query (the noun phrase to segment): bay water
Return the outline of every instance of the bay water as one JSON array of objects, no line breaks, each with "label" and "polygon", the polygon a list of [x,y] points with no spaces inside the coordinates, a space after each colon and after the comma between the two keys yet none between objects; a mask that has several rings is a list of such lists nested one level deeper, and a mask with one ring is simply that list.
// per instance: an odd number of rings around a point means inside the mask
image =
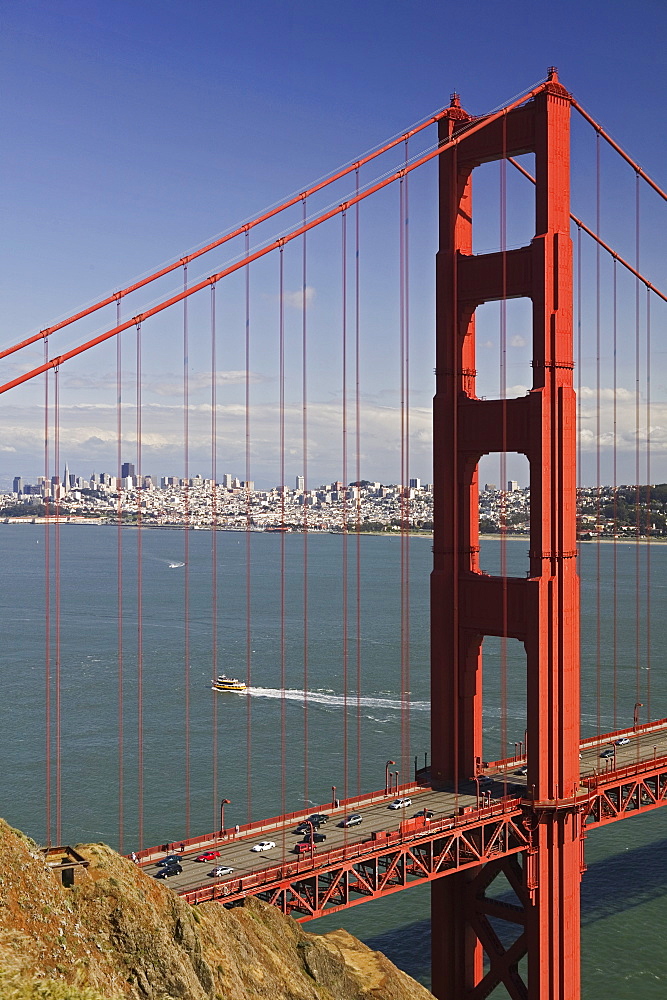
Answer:
[{"label": "bay water", "polygon": [[[47,537],[44,525],[0,525],[1,581],[0,815],[38,841],[46,842],[45,632],[46,564],[49,568],[51,756],[60,751],[60,770],[51,772],[51,840],[56,836],[56,786],[60,787],[60,839],[67,843],[104,841],[127,852],[138,847],[141,809],[144,847],[187,836],[186,785],[189,789],[189,833],[217,829],[221,797],[227,826],[383,787],[387,760],[405,781],[428,750],[430,725],[428,669],[430,538],[318,535],[190,531],[173,529],[141,530],[65,524]],[[579,554],[582,589],[582,736],[631,725],[636,703],[641,719],[667,717],[667,545],[584,543]],[[586,842],[587,871],[582,882],[583,997],[627,999],[667,997],[667,811],[660,810],[592,831]],[[429,887],[419,887],[309,923],[308,930],[324,931],[343,925],[428,986]],[[485,758],[512,753],[525,730],[525,661],[518,643],[487,639],[484,646],[485,696]],[[216,694],[209,689],[214,671],[249,680],[249,695]],[[520,576],[527,570],[527,539],[504,542],[508,573]],[[496,573],[502,556],[500,541],[482,542],[482,568]],[[401,728],[402,690],[409,688],[409,737]],[[122,609],[118,616],[118,546],[122,551]],[[139,746],[143,760],[143,798],[139,802]],[[213,662],[213,613],[217,622],[217,661]],[[59,556],[61,585],[56,596],[54,565]],[[139,739],[139,661],[141,665],[141,745]],[[212,592],[214,554],[217,567],[217,597]],[[142,597],[141,632],[136,611],[139,589]],[[188,625],[184,616],[187,558]],[[122,759],[122,811],[119,777]]]}]

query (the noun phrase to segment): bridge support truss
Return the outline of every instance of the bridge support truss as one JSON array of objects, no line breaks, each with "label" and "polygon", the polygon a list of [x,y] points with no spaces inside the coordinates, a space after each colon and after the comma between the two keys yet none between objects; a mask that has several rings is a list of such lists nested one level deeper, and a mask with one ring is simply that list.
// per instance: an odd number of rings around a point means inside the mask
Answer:
[{"label": "bridge support truss", "polygon": [[[448,115],[440,121],[440,142],[457,139],[440,157],[440,233],[437,274],[436,393],[434,403],[434,568],[432,576],[432,779],[435,785],[460,784],[475,774],[482,756],[482,640],[489,635],[518,639],[526,651],[528,784],[533,805],[526,815],[532,846],[519,864],[514,858],[455,874],[432,886],[433,991],[438,998],[482,998],[501,982],[511,997],[539,1000],[575,1000],[579,995],[579,904],[581,815],[573,801],[579,781],[579,691],[578,582],[576,558],[575,398],[573,388],[572,313],[572,254],[569,230],[569,97],[553,72],[537,97],[465,136],[470,119],[454,97]],[[487,575],[479,570],[477,467],[482,454],[516,452],[526,455],[530,465],[530,567],[527,579]],[[536,155],[535,237],[523,248],[480,255],[472,255],[472,172],[477,165],[526,153]],[[476,398],[475,311],[481,303],[518,297],[532,300],[533,386],[525,397],[492,400]],[[486,892],[492,881],[502,872],[518,899],[509,919],[522,929],[511,945],[502,945],[489,920],[502,914]]]}]

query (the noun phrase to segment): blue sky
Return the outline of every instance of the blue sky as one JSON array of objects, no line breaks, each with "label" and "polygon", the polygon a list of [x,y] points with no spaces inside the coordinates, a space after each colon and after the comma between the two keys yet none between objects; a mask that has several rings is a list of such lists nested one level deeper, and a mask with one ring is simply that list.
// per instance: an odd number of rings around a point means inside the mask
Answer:
[{"label": "blue sky", "polygon": [[[0,27],[2,95],[2,265],[0,272],[3,346],[206,241],[447,104],[451,90],[459,90],[465,107],[476,114],[491,110],[544,78],[547,66],[555,63],[566,86],[663,187],[666,156],[664,128],[666,6],[662,2],[502,3],[473,1],[464,5],[413,0],[306,2],[85,2],[24,0],[3,6]],[[60,452],[86,476],[115,452],[109,442],[94,453],[100,435],[81,433],[96,403],[113,426],[113,406],[91,374],[80,369],[67,397],[63,381],[63,439]],[[42,472],[37,429],[24,434],[35,399],[23,389],[20,398],[0,403],[0,487],[17,472],[29,477]],[[396,481],[396,452],[379,448],[384,406],[396,389],[370,373],[372,352],[369,346],[367,437],[363,475]],[[427,341],[415,346],[413,474],[429,478],[428,403],[432,365]],[[339,477],[339,446],[327,438],[327,420],[336,421],[335,389],[313,386],[313,479]],[[178,443],[169,451],[168,410],[149,400],[164,436],[152,449],[149,413],[144,471],[167,474],[178,464]],[[243,474],[238,401],[232,390],[219,469]],[[276,481],[277,471],[259,408],[253,478]],[[666,286],[664,251],[648,231],[654,204],[647,201],[645,266],[656,284]],[[613,231],[615,192],[632,201],[633,188],[610,168],[605,226]],[[654,315],[654,415],[666,367],[656,339],[663,317]],[[163,394],[179,367],[161,360],[150,375]],[[578,183],[579,207],[590,209],[591,155]],[[294,443],[288,462],[288,482],[299,469],[296,396]],[[421,310],[418,274],[413,328],[428,327],[428,307]],[[206,475],[204,443],[193,446],[192,470]],[[660,479],[660,433],[654,434],[653,478]],[[370,327],[370,346],[383,353],[382,326]],[[415,215],[427,216],[426,204],[415,185]],[[66,411],[69,402],[87,415],[77,423]],[[276,378],[256,365],[257,386]],[[54,352],[76,342],[74,335],[63,333]],[[634,457],[626,448],[627,481],[633,481]],[[415,270],[431,266],[416,249],[413,255]],[[256,310],[269,309],[273,291],[266,290]],[[239,373],[243,360],[234,356],[224,370]],[[206,370],[203,357],[194,361],[193,379]],[[323,313],[327,293],[312,285]],[[172,405],[174,441],[178,435],[178,407]],[[26,366],[35,364],[39,352],[26,352]],[[107,374],[107,359],[90,367]],[[222,375],[221,385],[234,385],[234,377]]]}]

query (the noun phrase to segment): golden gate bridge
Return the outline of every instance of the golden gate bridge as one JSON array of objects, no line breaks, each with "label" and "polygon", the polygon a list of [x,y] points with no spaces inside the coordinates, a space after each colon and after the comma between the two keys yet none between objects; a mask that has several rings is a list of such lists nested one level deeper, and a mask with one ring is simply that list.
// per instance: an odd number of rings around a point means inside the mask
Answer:
[{"label": "golden gate bridge", "polygon": [[[193,905],[211,899],[232,906],[255,894],[303,921],[429,881],[432,893],[433,992],[438,997],[483,998],[502,985],[508,996],[568,1000],[579,996],[579,893],[586,835],[596,827],[655,809],[667,802],[667,722],[651,702],[650,661],[650,570],[636,573],[636,698],[632,725],[600,731],[602,687],[616,684],[617,633],[612,664],[603,663],[601,633],[608,626],[597,591],[597,734],[580,737],[580,660],[576,498],[583,367],[594,372],[590,429],[599,497],[606,443],[612,454],[616,487],[622,340],[631,341],[637,544],[652,527],[641,511],[651,484],[651,334],[667,296],[644,271],[640,227],[642,191],[663,202],[667,195],[561,84],[553,67],[546,80],[490,114],[471,116],[454,94],[448,107],[295,196],[200,248],[0,352],[2,359],[42,346],[43,360],[7,377],[0,392],[17,394],[41,385],[45,481],[59,468],[68,427],[62,422],[64,373],[115,344],[115,430],[118,471],[130,440],[139,478],[155,423],[145,399],[149,352],[182,354],[182,378],[173,394],[181,422],[187,526],[192,443],[208,436],[214,528],[223,526],[216,513],[219,452],[228,416],[244,453],[246,485],[252,481],[258,413],[274,424],[277,479],[283,490],[296,439],[306,487],[323,413],[337,424],[340,482],[360,481],[365,447],[377,429],[366,428],[364,329],[386,324],[386,350],[398,372],[393,423],[401,493],[400,632],[401,776],[412,773],[410,734],[410,490],[416,314],[422,327],[429,314],[415,303],[416,177],[430,175],[438,190],[435,319],[435,395],[433,415],[434,521],[431,587],[431,755],[406,783],[391,780],[388,763],[384,789],[361,788],[363,643],[358,588],[360,509],[353,495],[343,494],[347,529],[341,534],[343,577],[344,788],[317,809],[333,824],[356,812],[364,819],[295,858],[284,850],[287,832],[312,810],[289,811],[285,788],[290,756],[286,710],[286,545],[280,537],[280,613],[275,642],[279,660],[281,811],[275,818],[251,817],[251,697],[247,698],[248,822],[227,830],[223,813],[212,832],[191,830],[191,599],[188,530],[184,531],[183,646],[185,793],[182,839],[150,847],[143,844],[143,665],[142,502],[137,492],[136,646],[131,655],[124,640],[123,509],[118,508],[118,754],[119,845],[123,843],[126,755],[124,686],[131,670],[137,693],[137,860],[146,865],[175,850],[184,858],[175,887]],[[60,534],[62,494],[56,486],[46,505],[43,652],[44,680],[46,840],[62,839],[62,643]],[[480,564],[478,485],[480,460],[498,454],[503,483],[510,454],[525,456],[530,482],[529,554],[525,577],[510,576],[502,533],[500,573],[490,574]],[[633,230],[634,256],[602,236],[603,146],[628,168],[635,183],[628,203],[613,210]],[[573,110],[594,136],[594,179],[587,218],[572,214],[570,196],[570,127]],[[482,644],[491,635],[501,642],[499,692],[502,753],[496,761],[484,760]],[[242,875],[205,879],[189,861],[198,852],[229,860],[259,837],[281,839],[282,853]],[[525,652],[526,729],[514,755],[507,756],[509,642],[515,640]],[[514,299],[528,303],[530,384],[512,396],[508,376]],[[473,176],[497,163],[498,248],[481,253],[476,244],[487,214],[473,203]],[[475,326],[486,303],[498,303],[498,380],[495,394],[480,392],[480,339]],[[304,783],[308,782],[308,628],[316,609],[308,606],[307,538],[315,517],[304,503]],[[269,390],[252,377],[254,329],[270,325],[277,373]],[[217,533],[212,529],[210,667],[216,677],[219,657]],[[222,324],[231,337],[223,346],[242,374],[228,408],[221,404],[226,387],[219,379]],[[531,227],[527,242],[510,246],[515,204],[513,170],[524,186],[523,212]],[[330,410],[312,405],[313,383],[334,368],[338,400]],[[221,802],[217,706],[213,702],[213,810]],[[312,276],[329,283],[322,315],[313,334]],[[248,567],[245,678],[252,684],[252,625]],[[510,884],[515,901],[501,903],[490,890],[498,877]],[[419,816],[386,809],[394,797],[419,807]],[[134,399],[124,397],[128,351],[134,365]],[[72,347],[52,348],[65,329],[78,338]],[[209,371],[206,404],[194,368]],[[613,372],[612,407],[605,406],[604,378]],[[191,276],[198,259],[212,262],[204,275]],[[376,235],[363,227],[377,204]],[[171,275],[180,275],[181,287],[164,291]],[[341,183],[354,188],[336,201]],[[111,309],[112,321],[95,326]]]}]

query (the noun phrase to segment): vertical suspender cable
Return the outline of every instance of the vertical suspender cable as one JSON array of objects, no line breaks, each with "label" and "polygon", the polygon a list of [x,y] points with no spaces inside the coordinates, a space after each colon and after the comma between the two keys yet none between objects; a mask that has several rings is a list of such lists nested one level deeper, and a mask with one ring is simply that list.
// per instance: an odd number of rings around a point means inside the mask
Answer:
[{"label": "vertical suspender cable", "polygon": [[[218,506],[217,483],[217,366],[216,343],[216,283],[211,283],[210,312],[211,356],[211,510],[212,516],[211,549],[211,675],[214,680],[218,675],[218,607],[217,584],[217,526]],[[218,698],[214,692],[212,700],[212,783],[213,805],[213,830],[217,825],[217,812],[219,800],[218,777]]]},{"label": "vertical suspender cable", "polygon": [[60,458],[60,402],[59,369],[57,366],[54,370],[54,465],[55,469],[54,540],[55,624],[55,735],[56,761],[56,841],[59,846],[62,842],[62,783],[61,760],[61,659],[60,639],[61,617],[60,570],[61,555],[60,550],[60,500],[62,488],[59,476]]},{"label": "vertical suspender cable", "polygon": [[[636,277],[635,284],[635,537],[635,702],[638,707],[641,702],[640,641],[641,596],[640,591],[640,547],[639,542],[641,531],[640,444],[640,284],[640,279]],[[639,272],[640,242],[640,232],[639,217],[640,201],[639,174],[636,172],[635,211],[635,268]]]},{"label": "vertical suspender cable", "polygon": [[618,649],[618,554],[617,543],[618,531],[617,520],[618,516],[617,477],[617,263],[614,258],[613,265],[613,287],[612,291],[613,309],[613,457],[613,515],[614,533],[612,546],[613,560],[612,584],[613,590],[612,603],[613,621],[612,625],[613,635],[613,711],[614,731],[618,730],[618,673],[617,669]]},{"label": "vertical suspender cable", "polygon": [[[601,633],[601,546],[600,542],[601,520],[601,396],[601,266],[600,245],[596,241],[596,415],[596,686],[597,732],[599,737],[602,731],[601,716],[602,672]],[[601,223],[600,135],[596,133],[596,232],[600,233]]]},{"label": "vertical suspender cable", "polygon": [[342,415],[342,599],[342,648],[343,670],[343,709],[344,799],[349,797],[349,757],[348,734],[349,679],[348,618],[348,544],[347,469],[347,211],[341,213],[341,252],[342,284],[341,289],[342,311],[342,397],[341,401]]},{"label": "vertical suspender cable", "polygon": [[576,243],[577,257],[576,277],[577,293],[576,308],[577,320],[576,324],[577,380],[577,484],[581,487],[582,451],[582,354],[582,228],[577,224],[577,239]]},{"label": "vertical suspender cable", "polygon": [[[304,231],[302,239],[302,433],[303,505],[303,678],[304,700],[303,723],[304,761],[304,803],[309,802],[309,769],[308,760],[309,738],[309,647],[308,542],[308,506],[306,502],[309,487],[308,472],[308,424],[307,401],[307,235]],[[302,204],[304,226],[307,218],[307,203],[305,195]]]},{"label": "vertical suspender cable", "polygon": [[[409,608],[410,499],[409,450],[409,361],[408,316],[408,186],[407,175],[399,180],[399,323],[401,387],[401,556],[400,604],[401,608],[401,770],[406,781],[410,766],[410,709]],[[408,156],[408,144],[405,140],[405,161],[407,166]]]},{"label": "vertical suspender cable", "polygon": [[[507,157],[507,119],[504,115],[502,122],[502,156],[500,160],[500,241],[502,261],[502,284],[500,304],[500,393],[502,412],[502,449],[500,457],[501,519],[500,560],[500,572],[502,579],[502,633],[500,645],[500,759],[507,755],[508,742],[507,719],[508,617],[507,544],[507,396]],[[504,788],[507,787],[505,774]]]},{"label": "vertical suspender cable", "polygon": [[648,287],[646,293],[646,357],[645,361],[646,369],[646,480],[647,484],[646,511],[646,616],[646,719],[651,720],[651,550],[652,528],[651,497],[651,293]]},{"label": "vertical suspender cable", "polygon": [[[361,771],[362,755],[361,708],[362,676],[361,645],[361,489],[361,417],[360,390],[360,207],[358,201],[355,207],[355,428],[355,478],[357,483],[356,506],[356,575],[355,586],[356,608],[355,650],[356,666],[356,716],[357,724],[356,735],[357,739],[356,754],[357,771],[356,776],[356,794],[361,795],[362,776]],[[359,194],[359,167],[355,172],[355,194]]]},{"label": "vertical suspender cable", "polygon": [[[51,701],[51,608],[50,577],[51,573],[50,556],[50,529],[48,484],[49,480],[49,371],[44,372],[44,478],[43,497],[45,509],[45,535],[44,540],[45,634],[44,656],[45,664],[45,822],[46,835],[45,840],[47,845],[51,845],[52,821],[52,748],[51,721],[52,708]],[[48,363],[48,340],[44,337],[44,362]]]},{"label": "vertical suspender cable", "polygon": [[[117,703],[118,725],[118,849],[122,854],[124,829],[124,706],[123,702],[124,686],[123,641],[123,576],[122,505],[120,485],[122,470],[122,336],[116,337],[117,455],[117,478],[119,483],[117,509],[117,672],[118,680]],[[116,326],[121,324],[121,302],[119,297],[116,302]]]},{"label": "vertical suspender cable", "polygon": [[[183,299],[183,436],[184,458],[184,638],[184,677],[185,699],[185,764],[184,768],[185,788],[185,822],[186,838],[190,837],[190,670],[189,625],[189,589],[190,575],[189,557],[190,535],[189,482],[189,343],[188,298]],[[183,264],[183,289],[187,291],[187,263]]]},{"label": "vertical suspender cable", "polygon": [[[246,704],[246,745],[247,821],[252,822],[252,699],[251,692],[252,676],[251,591],[251,536],[250,532],[251,516],[251,500],[249,492],[246,488],[246,530],[245,535],[246,587],[246,682],[248,689]],[[244,269],[245,281],[245,482],[249,483],[251,474],[250,371],[250,268],[247,264]],[[249,230],[245,231],[245,257],[250,255]]]},{"label": "vertical suspender cable", "polygon": [[[143,727],[143,575],[140,491],[137,490],[138,503],[136,536],[137,542],[137,588],[136,592],[137,608],[137,704],[138,774],[138,831],[139,847],[143,849],[144,825],[144,750]],[[139,481],[141,481],[142,469],[142,349],[141,322],[136,324],[136,472]]]},{"label": "vertical suspender cable", "polygon": [[[284,248],[281,243],[279,251],[279,439],[281,514],[280,549],[280,685],[281,695],[280,720],[281,740],[280,744],[281,760],[281,814],[286,815],[286,699],[285,695],[286,685],[286,590],[285,580],[286,564],[285,514],[286,510],[285,455],[285,322],[284,299]],[[282,845],[284,855],[286,831],[283,826]]]},{"label": "vertical suspender cable", "polygon": [[[460,693],[460,671],[457,667],[453,672],[453,689],[451,693],[454,707],[453,713],[453,731],[451,735],[453,743],[454,786],[455,810],[458,813],[459,803],[459,776],[460,758],[459,745],[460,723],[459,715]],[[455,391],[459,391],[462,379],[459,328],[458,279],[458,255],[454,254],[452,270],[453,270],[451,315],[455,317],[457,344],[455,379],[456,379]],[[460,640],[457,627],[454,631],[452,646],[452,656],[455,666],[459,663]],[[458,524],[459,514],[459,500],[458,491],[454,491],[452,502],[452,515],[455,524]],[[458,144],[452,152],[452,162],[451,177],[458,177]],[[460,552],[456,551],[453,554],[453,579],[457,581],[459,569]],[[453,434],[458,433],[456,424],[452,429]],[[459,418],[455,407],[454,422]],[[438,501],[442,510],[442,500]],[[432,720],[432,725],[438,723]],[[443,540],[439,540],[440,546]]]}]

